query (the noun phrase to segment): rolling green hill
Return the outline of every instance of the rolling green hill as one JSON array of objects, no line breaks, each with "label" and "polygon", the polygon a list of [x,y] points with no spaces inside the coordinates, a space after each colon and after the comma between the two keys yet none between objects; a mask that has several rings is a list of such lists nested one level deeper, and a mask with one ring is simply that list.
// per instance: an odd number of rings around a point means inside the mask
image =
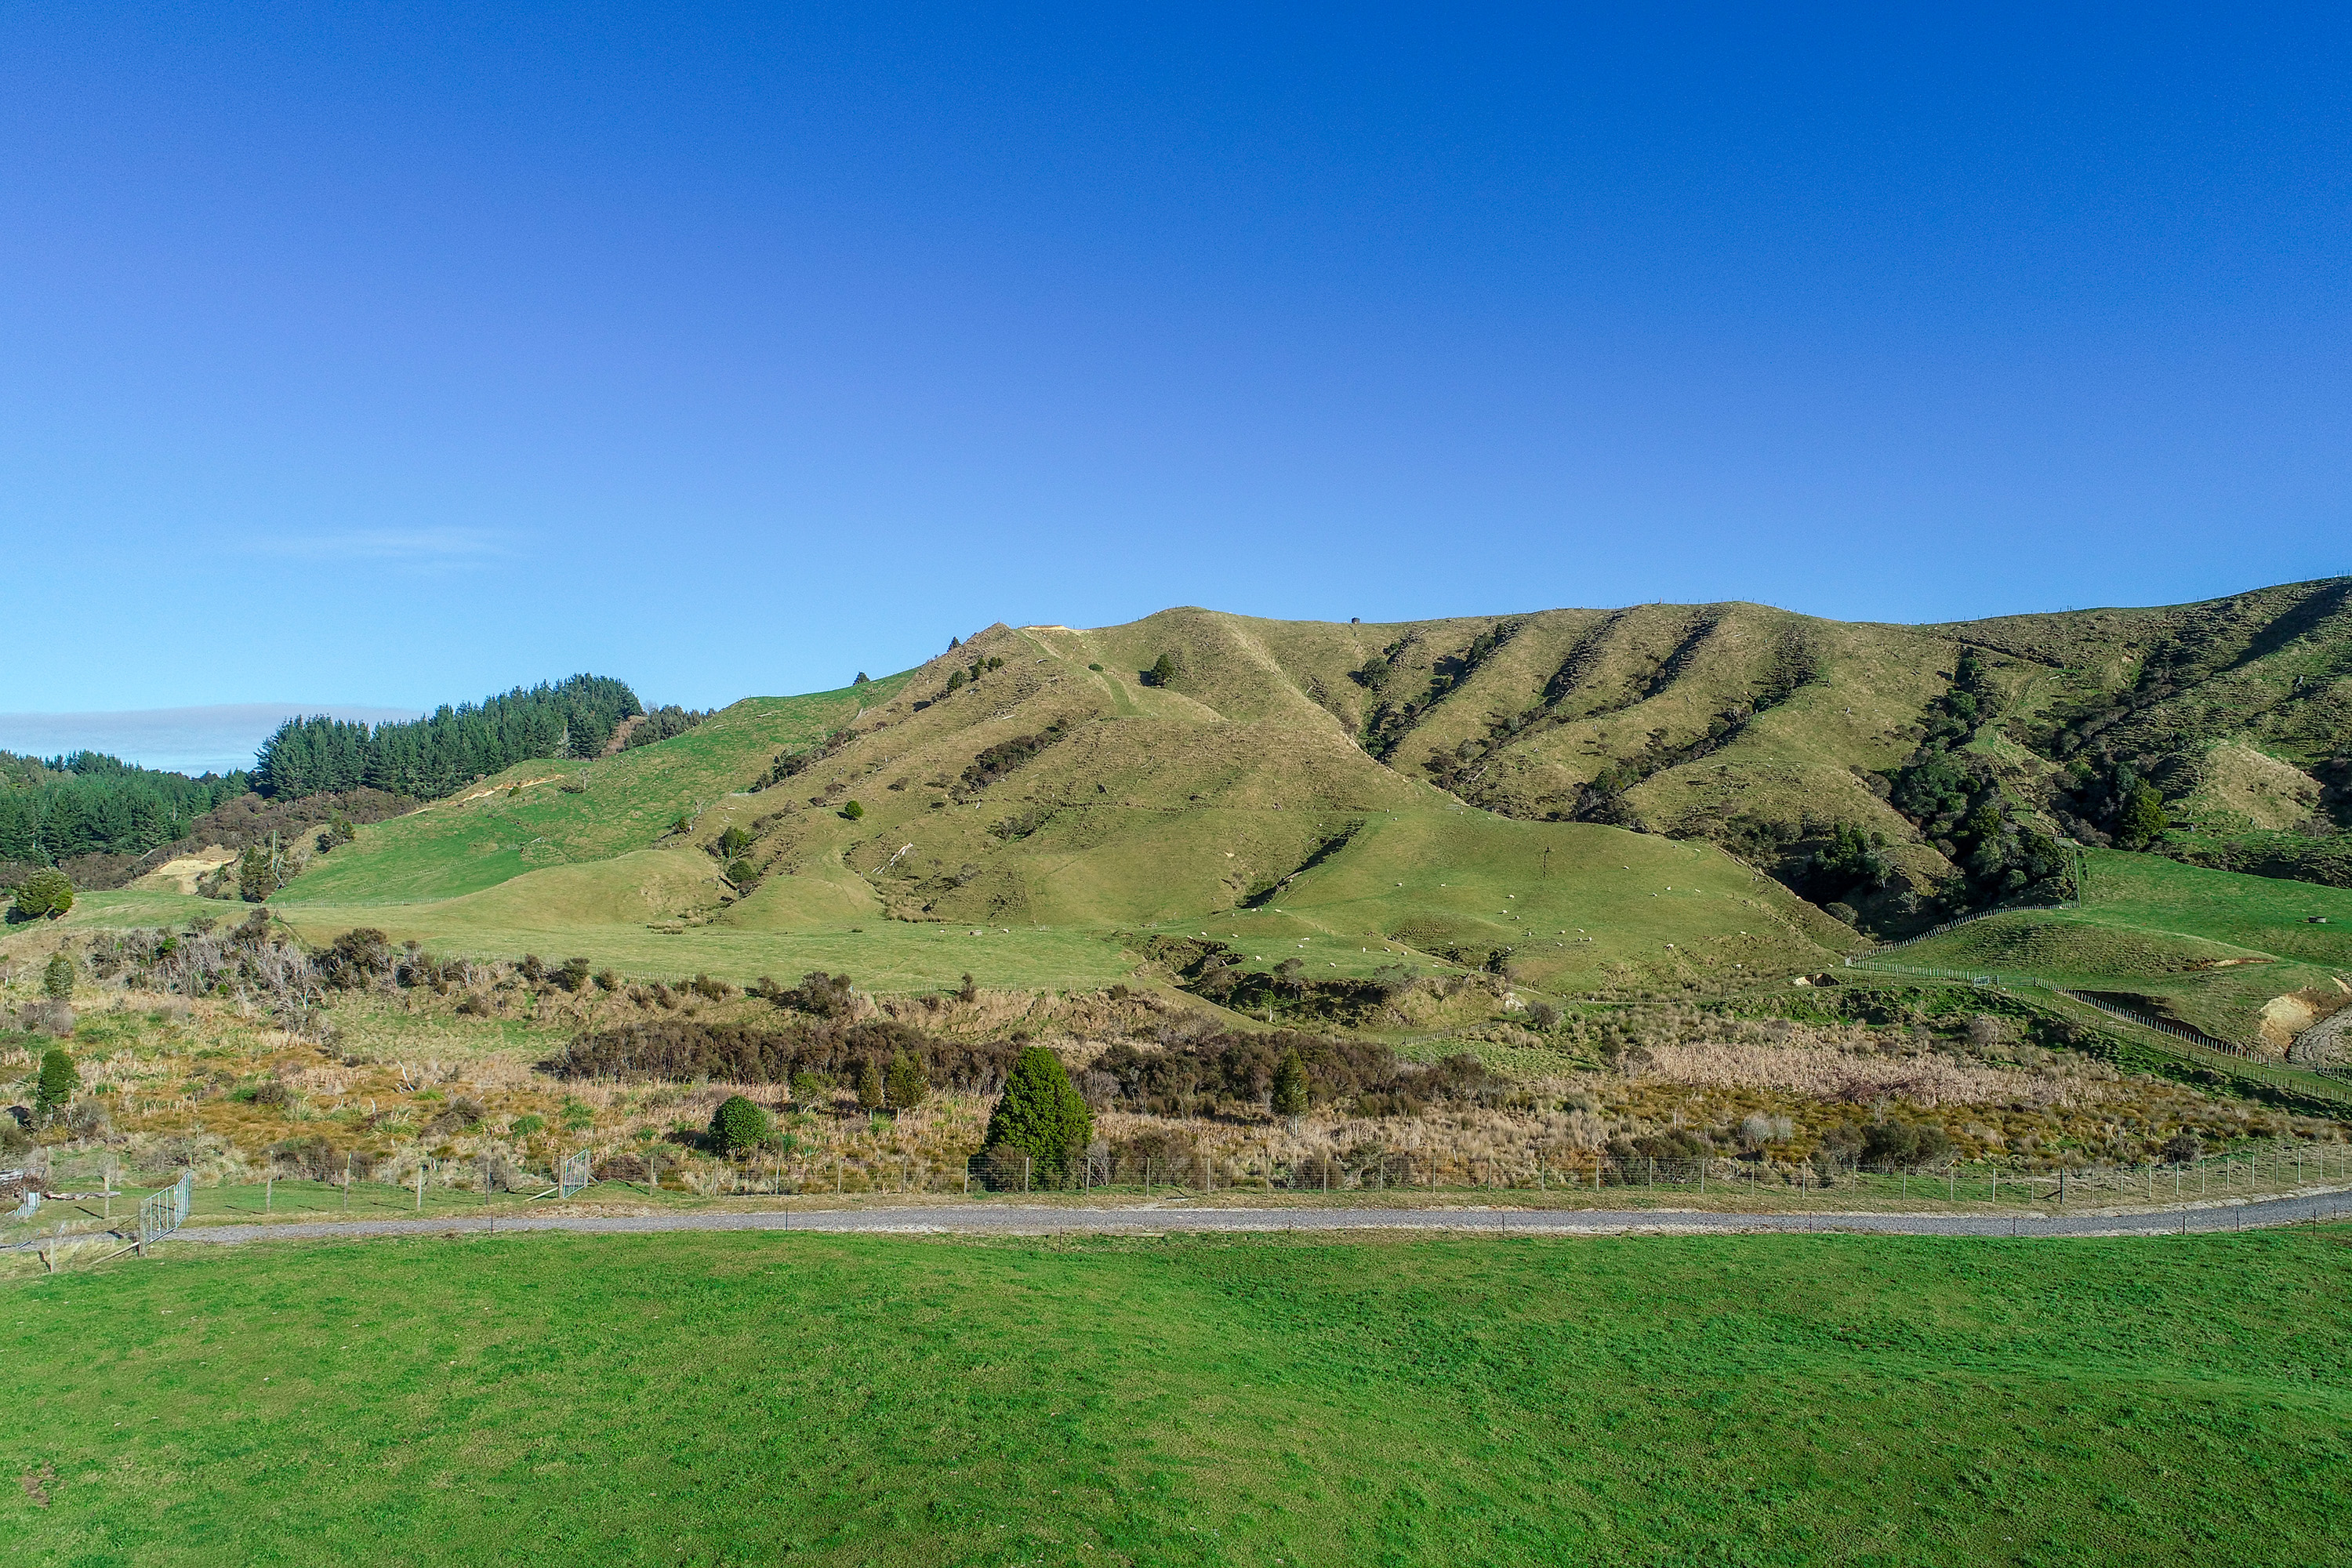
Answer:
[{"label": "rolling green hill", "polygon": [[[1542,988],[1790,973],[1822,966],[1861,940],[1823,908],[1885,936],[2004,899],[2042,904],[2073,890],[2067,837],[2095,845],[2122,833],[2134,792],[2168,803],[2181,854],[2243,834],[2335,844],[2352,731],[2352,582],[2336,579],[2168,609],[2090,611],[1927,627],[1832,623],[1747,604],[1572,610],[1381,626],[1266,621],[1185,607],[1098,630],[995,626],[919,668],[845,691],[742,701],[681,736],[587,763],[528,763],[422,811],[362,829],[271,900],[285,919],[315,934],[361,923],[465,951],[567,950],[652,971],[782,974],[816,955],[912,985],[972,973],[1090,983],[1124,972],[1153,932],[1213,932],[1259,963],[1307,952],[1342,974],[1398,959],[1503,967]],[[2061,923],[2145,927],[2174,938],[2175,969],[2237,951],[2316,964],[2268,924],[2249,935],[2215,912],[2241,881],[2142,856],[2112,856],[2098,875],[2124,890]],[[126,919],[168,894],[93,896],[83,920]],[[2076,956],[2072,973],[2111,975],[2152,965]]]},{"label": "rolling green hill", "polygon": [[[996,627],[925,668],[846,693],[741,702],[685,735],[576,769],[526,766],[412,816],[363,830],[271,901],[282,917],[316,936],[362,922],[463,952],[575,951],[649,973],[705,971],[738,980],[835,963],[886,986],[951,984],[964,972],[993,984],[1099,984],[1126,974],[1150,933],[1219,922],[1255,965],[1306,952],[1324,974],[1358,975],[1399,959],[1513,967],[1529,984],[1565,987],[1636,977],[1819,968],[1851,933],[1718,849],[1591,824],[1511,821],[1386,767],[1263,662],[1186,690],[1151,687],[1101,658],[1108,637]],[[777,752],[814,749],[831,732],[820,761],[771,784]],[[755,877],[729,880],[721,840],[732,830]],[[1183,658],[1205,660],[1219,617],[1181,615],[1207,624]]]},{"label": "rolling green hill", "polygon": [[2294,1033],[2352,1004],[2352,890],[2210,870],[2146,855],[2107,851],[2090,856],[2087,897],[2081,907],[2007,912],[1913,944],[1892,955],[1907,964],[1989,970],[2039,976],[2067,986],[2105,994],[2121,1004],[2190,1025],[2222,1039],[2284,1055]]}]

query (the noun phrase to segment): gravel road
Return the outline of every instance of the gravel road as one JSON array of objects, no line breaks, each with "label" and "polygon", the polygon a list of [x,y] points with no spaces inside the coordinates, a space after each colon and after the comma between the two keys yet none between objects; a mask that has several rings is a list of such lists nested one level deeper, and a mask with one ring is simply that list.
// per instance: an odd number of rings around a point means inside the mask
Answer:
[{"label": "gravel road", "polygon": [[588,1215],[550,1213],[461,1221],[446,1219],[320,1221],[191,1226],[170,1238],[175,1242],[236,1244],[255,1241],[555,1231],[597,1234],[709,1230],[794,1230],[835,1233],[1023,1235],[1403,1230],[1511,1234],[1743,1234],[1803,1232],[2037,1237],[2162,1235],[2252,1228],[2352,1216],[2352,1192],[2325,1189],[2274,1198],[2149,1210],[2108,1209],[2060,1215],[1911,1213],[1742,1214],[1669,1210],[1275,1208],[1197,1207],[1180,1201],[1086,1208],[986,1203],[863,1209]]}]

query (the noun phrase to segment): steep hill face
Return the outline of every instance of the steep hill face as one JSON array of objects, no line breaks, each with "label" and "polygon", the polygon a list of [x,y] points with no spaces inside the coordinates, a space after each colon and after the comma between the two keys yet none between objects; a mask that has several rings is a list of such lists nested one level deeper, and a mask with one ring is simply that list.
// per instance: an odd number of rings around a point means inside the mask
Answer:
[{"label": "steep hill face", "polygon": [[2224,823],[2242,805],[2247,826],[2323,834],[2347,813],[2343,759],[2352,747],[2352,582],[2335,579],[2165,609],[2091,611],[1920,627],[1827,622],[1754,605],[1652,605],[1378,626],[1274,622],[1183,608],[1101,630],[994,627],[913,674],[898,700],[864,717],[781,806],[749,812],[772,858],[835,837],[810,825],[856,794],[871,846],[843,862],[879,889],[880,906],[903,917],[1124,918],[1158,899],[1171,910],[1250,900],[1343,848],[1352,825],[1390,813],[1466,806],[1526,822],[1606,824],[1725,846],[1814,900],[1887,931],[2069,885],[2067,838],[2094,845],[2147,837],[2128,816],[2136,792]]},{"label": "steep hill face", "polygon": [[782,755],[752,792],[723,799],[697,820],[690,837],[711,850],[743,897],[717,918],[737,931],[817,931],[861,917],[979,927],[1194,928],[1185,934],[1354,962],[1412,952],[1519,971],[1540,983],[1610,973],[1819,967],[1851,933],[1715,847],[1568,820],[1512,822],[1376,758],[1360,742],[1349,675],[1384,646],[1383,629],[1265,623],[1192,609],[1100,631],[994,626],[908,676],[897,692],[814,748]]}]

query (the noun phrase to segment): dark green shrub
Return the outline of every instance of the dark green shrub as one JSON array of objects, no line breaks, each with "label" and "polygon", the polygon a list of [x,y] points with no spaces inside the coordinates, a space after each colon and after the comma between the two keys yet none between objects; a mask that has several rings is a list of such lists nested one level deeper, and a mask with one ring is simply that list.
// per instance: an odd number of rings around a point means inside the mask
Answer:
[{"label": "dark green shrub", "polygon": [[729,1096],[714,1111],[710,1128],[711,1140],[722,1154],[739,1155],[755,1149],[769,1136],[770,1120],[763,1109],[740,1094]]},{"label": "dark green shrub", "polygon": [[62,872],[51,868],[41,868],[25,878],[14,889],[14,902],[9,918],[15,921],[59,917],[69,911],[75,897],[71,880]]},{"label": "dark green shrub", "polygon": [[1860,1158],[1864,1163],[1899,1166],[1918,1166],[1937,1163],[1951,1152],[1950,1139],[1940,1126],[1916,1125],[1897,1121],[1882,1121],[1864,1128]]},{"label": "dark green shrub", "polygon": [[2135,786],[2117,813],[2115,837],[2117,846],[2127,848],[2141,848],[2160,839],[2170,825],[2160,793],[2144,782]]},{"label": "dark green shrub", "polygon": [[553,974],[554,982],[567,992],[579,993],[590,984],[591,963],[585,957],[575,957],[565,960]]},{"label": "dark green shrub", "polygon": [[718,844],[720,859],[730,860],[740,858],[753,842],[752,835],[740,826],[730,826],[720,835]]},{"label": "dark green shrub", "polygon": [[1084,1152],[1092,1136],[1091,1114],[1054,1051],[1034,1044],[1024,1048],[1012,1068],[1004,1089],[992,1113],[983,1140],[983,1149],[1016,1152],[1033,1157],[1042,1176],[1057,1177]]},{"label": "dark green shrub", "polygon": [[62,950],[51,955],[43,971],[43,992],[50,999],[62,1002],[70,1000],[77,977],[77,966],[73,959]]},{"label": "dark green shrub", "polygon": [[860,819],[865,814],[865,809],[858,801],[852,799],[845,803],[838,814],[845,819],[854,821]]},{"label": "dark green shrub", "polygon": [[1090,662],[1087,667],[1090,671],[1097,672],[1102,672],[1105,667],[1098,662]]},{"label": "dark green shrub", "polygon": [[886,1089],[883,1077],[874,1061],[869,1058],[861,1063],[856,1081],[856,1099],[861,1110],[874,1111],[885,1108]]},{"label": "dark green shrub", "polygon": [[756,885],[760,879],[759,868],[747,858],[738,858],[727,867],[726,875],[728,881],[740,889],[748,890]]},{"label": "dark green shrub", "polygon": [[1140,678],[1143,684],[1157,688],[1170,687],[1178,675],[1178,667],[1171,655],[1163,652],[1150,668],[1142,672]]}]

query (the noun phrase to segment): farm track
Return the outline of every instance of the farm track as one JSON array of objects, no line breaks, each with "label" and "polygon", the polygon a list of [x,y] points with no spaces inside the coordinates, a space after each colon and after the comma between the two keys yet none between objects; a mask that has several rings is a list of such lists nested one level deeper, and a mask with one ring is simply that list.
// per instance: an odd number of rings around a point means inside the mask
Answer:
[{"label": "farm track", "polygon": [[1837,1233],[1898,1236],[2065,1237],[2168,1235],[2274,1226],[2352,1217],[2352,1191],[2330,1188],[2280,1196],[2150,1209],[2107,1208],[2074,1214],[1726,1213],[1706,1211],[1466,1208],[1214,1207],[1177,1201],[1085,1208],[984,1203],[792,1211],[586,1215],[543,1214],[457,1221],[448,1218],[192,1225],[171,1240],[230,1245],[268,1240],[319,1240],[520,1232],[617,1234],[714,1230],[795,1230],[833,1234],[1102,1235],[1293,1232],[1419,1231],[1522,1235]]}]

